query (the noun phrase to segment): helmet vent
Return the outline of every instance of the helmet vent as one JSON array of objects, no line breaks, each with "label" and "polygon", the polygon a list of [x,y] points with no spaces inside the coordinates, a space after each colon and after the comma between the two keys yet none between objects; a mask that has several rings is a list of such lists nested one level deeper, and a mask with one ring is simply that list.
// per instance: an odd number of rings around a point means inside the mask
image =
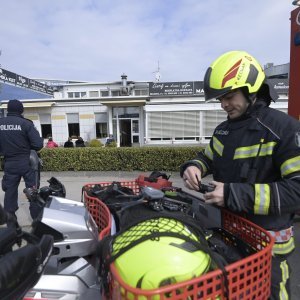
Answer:
[{"label": "helmet vent", "polygon": [[247,78],[246,83],[249,83],[253,87],[256,82],[258,75],[258,71],[254,65],[252,64],[250,64],[250,70]]},{"label": "helmet vent", "polygon": [[196,246],[195,245],[188,242],[183,242],[185,243],[178,244],[174,243],[170,243],[170,245],[171,245],[184,250],[188,252],[194,252],[198,250]]}]

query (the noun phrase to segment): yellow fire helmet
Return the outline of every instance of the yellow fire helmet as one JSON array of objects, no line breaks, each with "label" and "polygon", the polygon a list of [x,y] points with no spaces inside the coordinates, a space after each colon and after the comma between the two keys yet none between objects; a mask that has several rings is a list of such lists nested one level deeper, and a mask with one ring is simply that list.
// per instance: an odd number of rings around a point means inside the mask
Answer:
[{"label": "yellow fire helmet", "polygon": [[222,55],[213,62],[206,72],[204,79],[204,84],[205,100],[209,100],[214,98],[218,98],[224,95],[230,91],[238,88],[247,87],[249,94],[256,93],[260,88],[264,82],[266,76],[259,62],[251,55],[244,51],[231,51]]},{"label": "yellow fire helmet", "polygon": [[[201,250],[188,240],[200,243],[198,238],[181,222],[175,219],[160,217],[161,218],[147,220],[131,227],[116,238],[113,244],[113,256],[126,247],[126,251],[116,258],[114,263],[117,270],[124,282],[133,287],[147,290],[191,279],[205,273],[209,270],[211,263],[211,259],[208,254]],[[165,235],[153,238],[142,238],[155,233],[166,233],[170,232],[169,236]],[[138,238],[143,241],[137,242]],[[133,242],[133,246],[128,247]],[[180,236],[188,238],[180,238]]]}]

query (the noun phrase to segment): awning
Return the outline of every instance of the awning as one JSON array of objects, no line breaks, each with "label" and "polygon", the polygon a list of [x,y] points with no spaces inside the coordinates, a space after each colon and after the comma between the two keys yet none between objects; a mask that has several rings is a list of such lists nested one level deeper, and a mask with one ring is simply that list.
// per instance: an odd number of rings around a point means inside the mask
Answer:
[{"label": "awning", "polygon": [[[54,102],[40,102],[24,103],[22,102],[24,108],[35,108],[46,107],[50,107],[54,104],[56,103]],[[5,109],[7,109],[7,103],[3,104],[2,105],[1,103],[0,108]]]}]

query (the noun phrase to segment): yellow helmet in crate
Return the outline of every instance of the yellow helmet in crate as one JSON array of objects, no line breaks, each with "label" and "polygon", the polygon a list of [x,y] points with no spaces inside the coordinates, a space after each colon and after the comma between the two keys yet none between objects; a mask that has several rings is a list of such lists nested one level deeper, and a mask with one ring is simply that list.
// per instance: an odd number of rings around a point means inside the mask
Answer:
[{"label": "yellow helmet in crate", "polygon": [[191,279],[205,273],[209,270],[211,262],[210,256],[197,245],[201,245],[199,239],[188,227],[178,220],[161,217],[161,218],[147,220],[131,227],[120,235],[115,238],[113,245],[113,255],[116,255],[119,251],[124,252],[114,260],[115,266],[121,278],[130,286],[147,290],[152,289]]}]

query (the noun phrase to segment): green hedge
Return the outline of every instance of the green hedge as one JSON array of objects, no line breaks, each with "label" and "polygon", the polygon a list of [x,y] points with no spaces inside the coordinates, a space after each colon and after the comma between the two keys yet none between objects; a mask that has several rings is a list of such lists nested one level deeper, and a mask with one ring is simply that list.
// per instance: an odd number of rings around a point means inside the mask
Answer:
[{"label": "green hedge", "polygon": [[[203,148],[199,146],[193,146],[191,147],[152,147],[130,148],[117,148],[105,147],[101,148],[97,147],[73,148],[44,148],[39,152],[43,163],[43,171],[131,171],[135,170],[142,171],[151,171],[155,170],[166,171],[178,171],[181,164],[187,160],[194,158],[198,152]],[[0,156],[0,163],[2,159]]]},{"label": "green hedge", "polygon": [[203,148],[201,147],[194,146],[192,147],[151,147],[129,148],[92,148],[88,147],[84,148],[55,148],[49,149],[45,148],[40,151],[40,154],[43,161],[43,171],[115,171],[134,171],[132,170],[149,171],[157,170],[164,171],[178,171],[181,164],[187,160],[194,158],[198,152]]}]

